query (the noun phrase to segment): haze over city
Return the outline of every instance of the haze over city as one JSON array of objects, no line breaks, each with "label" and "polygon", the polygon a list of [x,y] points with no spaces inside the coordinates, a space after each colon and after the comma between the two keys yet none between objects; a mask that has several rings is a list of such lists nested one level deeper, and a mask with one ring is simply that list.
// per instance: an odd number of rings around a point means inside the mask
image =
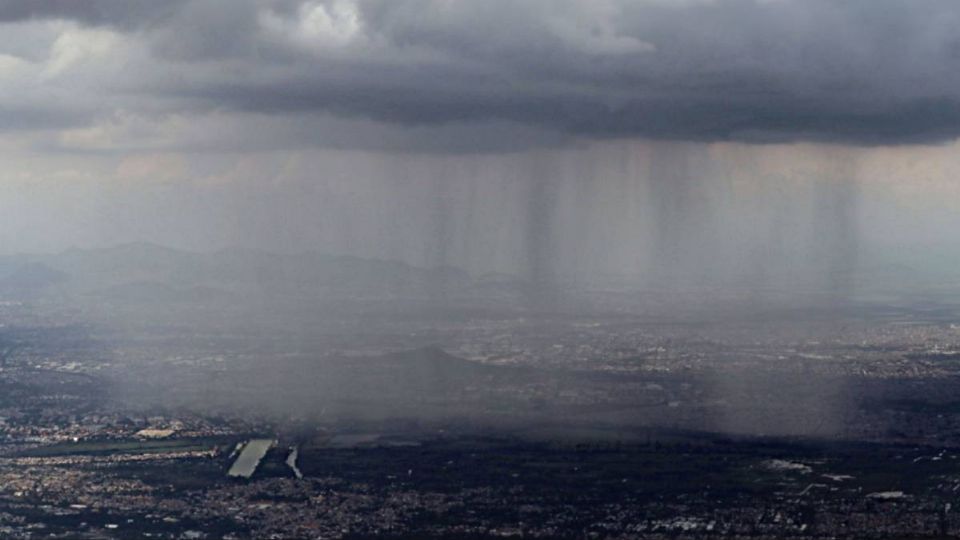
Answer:
[{"label": "haze over city", "polygon": [[960,483],[955,467],[960,437],[960,123],[960,3],[936,0],[0,0],[0,538],[162,538],[707,538],[947,538],[960,534],[951,503]]}]

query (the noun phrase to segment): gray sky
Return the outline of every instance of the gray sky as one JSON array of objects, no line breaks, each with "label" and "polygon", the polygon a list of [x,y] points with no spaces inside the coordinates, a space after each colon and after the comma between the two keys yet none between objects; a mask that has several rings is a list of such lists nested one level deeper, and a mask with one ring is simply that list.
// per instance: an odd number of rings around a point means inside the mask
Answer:
[{"label": "gray sky", "polygon": [[[0,72],[4,79],[0,117],[4,130],[29,131],[69,128],[89,130],[38,142],[66,150],[111,150],[135,148],[287,148],[307,146],[425,148],[446,150],[509,149],[532,144],[553,144],[568,138],[646,137],[704,141],[728,140],[765,141],[815,140],[859,144],[930,142],[955,138],[960,120],[960,5],[950,0],[337,0],[315,1],[277,0],[7,0],[0,3]],[[190,127],[172,125],[182,116],[202,122]]]},{"label": "gray sky", "polygon": [[[697,250],[714,241],[695,232],[710,229],[737,253],[764,253],[780,240],[813,244],[824,216],[857,231],[855,243],[935,244],[952,241],[945,232],[956,224],[960,90],[960,2],[940,0],[0,0],[0,251],[42,251],[143,239],[198,250],[240,243],[289,250],[314,249],[437,263],[516,270],[532,242],[530,227],[563,232],[577,244],[551,255],[577,267],[642,266],[667,240]],[[712,221],[679,219],[673,214],[710,215]],[[853,182],[855,188],[822,187],[824,182]],[[597,251],[604,238],[621,251]]]}]

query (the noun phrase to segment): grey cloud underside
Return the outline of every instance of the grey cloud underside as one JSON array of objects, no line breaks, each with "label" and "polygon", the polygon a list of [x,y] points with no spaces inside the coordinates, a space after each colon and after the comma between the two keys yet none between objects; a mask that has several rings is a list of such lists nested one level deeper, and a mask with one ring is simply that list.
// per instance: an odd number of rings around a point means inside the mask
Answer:
[{"label": "grey cloud underside", "polygon": [[196,93],[192,97],[250,112],[273,113],[306,113],[320,111],[416,126],[490,120],[506,120],[555,129],[565,133],[600,138],[639,136],[666,139],[701,141],[730,140],[752,142],[780,142],[800,140],[870,144],[929,143],[960,136],[960,100],[949,98],[929,98],[891,103],[868,104],[780,99],[743,100],[664,98],[639,99],[613,105],[584,96],[471,96],[469,91],[445,95],[425,95],[422,91],[390,88],[361,88],[324,85],[287,88],[222,85]]},{"label": "grey cloud underside", "polygon": [[15,22],[36,19],[62,19],[73,20],[85,24],[136,28],[160,22],[169,18],[186,4],[186,0],[3,0],[0,4],[0,22]]},{"label": "grey cloud underside", "polygon": [[91,117],[87,112],[51,107],[36,106],[26,107],[21,106],[15,107],[0,106],[0,133],[7,132],[18,132],[49,129],[58,129],[82,126],[91,122]]},{"label": "grey cloud underside", "polygon": [[518,1],[360,0],[348,3],[360,26],[340,41],[297,42],[263,32],[264,14],[297,27],[311,6],[323,5],[333,15],[337,2],[280,2],[185,0],[172,2],[48,1],[16,0],[0,4],[0,21],[59,18],[135,32],[174,76],[139,89],[145,100],[170,97],[212,110],[238,110],[279,115],[332,114],[411,127],[497,121],[521,123],[570,135],[597,138],[638,136],[664,139],[773,141],[814,140],[860,144],[928,143],[960,137],[960,3],[950,0],[694,0]]}]

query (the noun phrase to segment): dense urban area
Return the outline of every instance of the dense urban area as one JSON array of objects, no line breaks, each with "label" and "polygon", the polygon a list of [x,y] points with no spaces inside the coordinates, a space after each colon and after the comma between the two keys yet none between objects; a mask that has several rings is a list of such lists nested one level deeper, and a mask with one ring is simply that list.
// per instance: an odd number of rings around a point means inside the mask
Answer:
[{"label": "dense urban area", "polygon": [[[30,294],[11,294],[0,306],[0,534],[6,538],[437,538],[550,537],[590,538],[941,537],[960,534],[960,517],[951,506],[960,487],[960,325],[960,312],[945,302],[912,305],[891,301],[793,309],[774,303],[717,315],[695,307],[653,317],[628,305],[657,305],[657,300],[599,291],[577,293],[576,309],[504,293],[501,303],[460,298],[396,299],[333,298],[304,306],[221,303],[152,291],[151,296],[80,294],[57,285],[59,277]],[[283,311],[300,321],[271,326],[256,317],[262,309],[271,322]]]}]

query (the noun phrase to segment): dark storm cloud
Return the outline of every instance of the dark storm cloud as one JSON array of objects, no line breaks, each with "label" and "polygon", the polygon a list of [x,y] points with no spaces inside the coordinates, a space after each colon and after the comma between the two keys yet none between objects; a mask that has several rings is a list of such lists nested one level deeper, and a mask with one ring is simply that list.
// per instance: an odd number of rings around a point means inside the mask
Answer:
[{"label": "dark storm cloud", "polygon": [[524,124],[569,135],[600,138],[635,136],[667,139],[772,141],[815,140],[861,144],[933,142],[960,135],[960,4],[952,0],[482,0],[346,0],[266,2],[257,0],[152,2],[68,1],[10,1],[0,4],[0,20],[67,18],[86,24],[134,30],[164,68],[162,77],[151,76],[146,66],[119,85],[136,88],[145,99],[176,98],[173,102],[203,109],[289,115],[330,114],[408,126],[500,121]]},{"label": "dark storm cloud", "polygon": [[185,0],[2,0],[0,4],[0,22],[16,22],[35,19],[61,19],[74,20],[86,24],[124,27],[128,28],[139,27],[156,23],[172,15],[185,4]]},{"label": "dark storm cloud", "polygon": [[0,105],[0,133],[49,129],[60,129],[81,126],[91,121],[91,117],[79,111],[45,106],[24,107],[26,106],[8,107]]}]

